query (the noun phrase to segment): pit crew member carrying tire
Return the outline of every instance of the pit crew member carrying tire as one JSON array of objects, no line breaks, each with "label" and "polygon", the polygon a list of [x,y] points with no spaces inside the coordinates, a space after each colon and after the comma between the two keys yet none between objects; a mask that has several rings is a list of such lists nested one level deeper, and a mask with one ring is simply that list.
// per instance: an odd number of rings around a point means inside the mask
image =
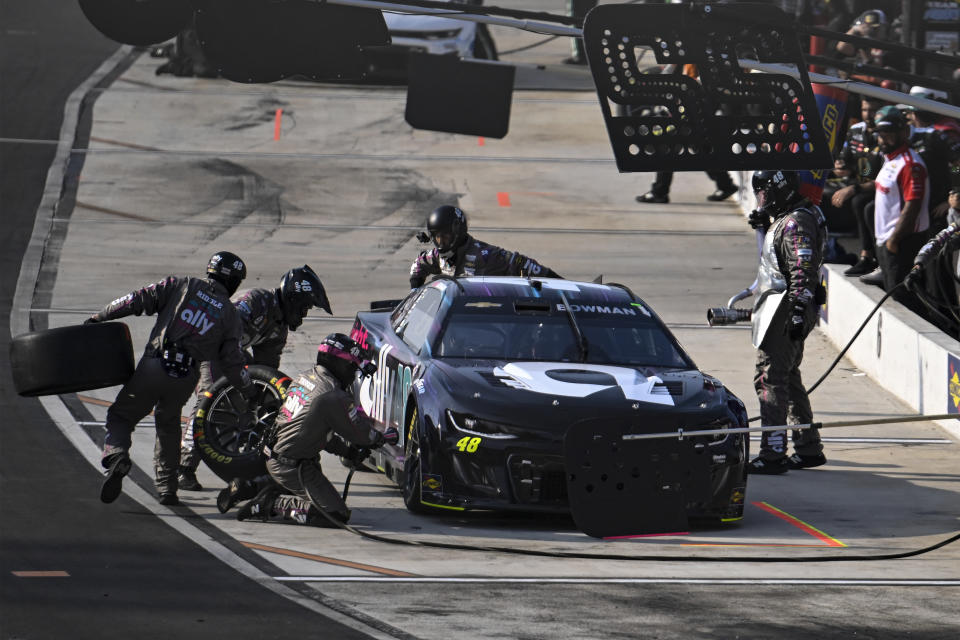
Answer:
[{"label": "pit crew member carrying tire", "polygon": [[107,470],[100,497],[105,504],[115,501],[122,489],[122,480],[132,467],[129,455],[132,433],[137,423],[153,410],[157,434],[154,458],[156,487],[160,504],[177,505],[177,468],[180,455],[180,419],[182,409],[197,383],[199,362],[215,360],[228,378],[247,400],[255,395],[255,389],[246,372],[240,347],[241,327],[239,316],[229,299],[246,275],[246,267],[242,260],[231,252],[222,251],[215,254],[209,260],[206,279],[172,276],[118,298],[87,319],[84,323],[94,323],[142,314],[158,316],[143,354],[132,376],[121,389],[106,415],[106,433],[101,464]]},{"label": "pit crew member carrying tire", "polygon": [[[762,426],[773,426],[791,423],[813,423],[812,409],[800,374],[805,339],[816,323],[819,304],[823,303],[819,277],[827,235],[825,219],[820,209],[801,194],[797,173],[790,171],[758,171],[753,175],[752,186],[757,198],[757,208],[749,217],[751,227],[766,229],[758,273],[758,287],[753,314],[753,343],[758,350],[754,382],[759,401]],[[820,466],[826,462],[818,430],[812,428],[792,431],[794,454],[787,457],[786,430],[763,432],[759,455],[748,464],[748,472],[756,474],[778,474],[794,469]]]},{"label": "pit crew member carrying tire", "polygon": [[358,464],[369,455],[369,450],[398,439],[394,429],[386,436],[373,428],[373,422],[354,401],[349,389],[358,370],[370,375],[376,369],[364,348],[342,333],[328,335],[319,346],[315,367],[296,376],[288,388],[285,401],[264,451],[267,470],[276,483],[265,487],[238,511],[238,520],[259,519],[263,521],[275,520],[324,527],[333,527],[349,521],[350,511],[343,499],[323,473],[319,461],[320,451],[327,451]]},{"label": "pit crew member carrying tire", "polygon": [[[239,314],[242,325],[241,343],[246,364],[264,365],[275,369],[279,368],[282,351],[286,344],[289,331],[296,331],[311,308],[317,307],[332,315],[331,308],[323,286],[317,274],[307,265],[289,270],[283,276],[277,289],[256,288],[239,294],[233,304]],[[196,472],[201,460],[200,452],[194,445],[193,429],[196,412],[204,391],[210,389],[223,374],[216,362],[203,362],[200,366],[200,377],[197,392],[197,404],[192,411],[190,420],[183,434],[178,480],[180,490],[199,491],[202,487],[196,477]]]},{"label": "pit crew member carrying tire", "polygon": [[524,255],[482,242],[469,235],[466,214],[456,206],[442,205],[431,212],[427,219],[426,232],[419,232],[417,237],[422,243],[433,242],[435,248],[420,253],[411,266],[410,275],[411,288],[418,288],[424,284],[428,276],[438,274],[453,276],[513,276],[555,278],[561,277],[551,269]]}]

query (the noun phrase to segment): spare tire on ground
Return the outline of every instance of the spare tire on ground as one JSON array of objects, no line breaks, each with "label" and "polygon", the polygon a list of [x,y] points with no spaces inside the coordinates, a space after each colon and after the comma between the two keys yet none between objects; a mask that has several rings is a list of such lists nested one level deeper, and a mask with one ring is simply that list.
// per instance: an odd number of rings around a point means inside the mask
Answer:
[{"label": "spare tire on ground", "polygon": [[81,325],[73,325],[18,335],[11,341],[10,359],[15,391],[22,396],[52,395],[101,388],[125,383],[134,373],[133,349],[129,328],[123,322],[106,322]]},{"label": "spare tire on ground", "polygon": [[207,466],[219,477],[228,482],[234,478],[251,479],[266,474],[265,461],[262,452],[262,439],[266,431],[273,427],[283,402],[290,378],[276,369],[260,365],[250,365],[247,370],[258,391],[254,402],[257,422],[249,427],[242,424],[241,417],[245,404],[239,391],[224,376],[209,389],[201,393],[194,421],[193,429],[195,445]]}]

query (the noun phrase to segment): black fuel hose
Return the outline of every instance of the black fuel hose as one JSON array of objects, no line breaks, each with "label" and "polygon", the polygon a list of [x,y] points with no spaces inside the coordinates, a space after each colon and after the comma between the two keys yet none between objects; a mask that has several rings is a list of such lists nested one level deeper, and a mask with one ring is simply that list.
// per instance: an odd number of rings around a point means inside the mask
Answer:
[{"label": "black fuel hose", "polygon": [[[462,544],[388,537],[359,530],[337,519],[322,509],[303,482],[301,472],[300,481],[314,507],[333,525],[365,539],[395,545],[518,555],[528,556],[603,560],[660,562],[787,562],[796,563],[871,561],[902,559],[928,553],[960,540],[960,532],[932,545],[918,549],[890,554],[768,557],[745,556],[647,555],[608,554],[555,551],[546,551],[524,548]],[[346,498],[355,469],[352,469],[345,482],[343,497]]]}]

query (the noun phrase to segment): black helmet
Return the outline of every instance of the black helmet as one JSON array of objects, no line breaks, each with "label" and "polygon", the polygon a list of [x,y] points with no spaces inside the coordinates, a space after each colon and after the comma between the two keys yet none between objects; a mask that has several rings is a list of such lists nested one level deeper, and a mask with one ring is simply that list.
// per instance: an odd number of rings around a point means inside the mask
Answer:
[{"label": "black helmet", "polygon": [[334,333],[328,335],[319,345],[316,358],[316,363],[332,372],[345,388],[354,381],[356,370],[362,371],[366,376],[376,372],[376,365],[370,362],[368,350],[349,337],[341,333]]},{"label": "black helmet", "polygon": [[757,213],[770,215],[776,218],[788,212],[794,204],[803,198],[799,190],[799,179],[795,171],[779,170],[763,170],[754,172],[752,180],[752,187],[757,199]]},{"label": "black helmet", "polygon": [[886,39],[889,31],[889,24],[885,12],[878,9],[870,9],[859,15],[854,21],[853,26],[865,25],[870,28],[870,35],[867,37],[875,37],[881,39]]},{"label": "black helmet", "polygon": [[209,278],[221,283],[226,287],[229,295],[233,295],[246,276],[247,272],[244,262],[234,253],[227,251],[221,251],[214,254],[209,260],[206,271]]},{"label": "black helmet", "polygon": [[432,240],[439,250],[444,253],[451,252],[462,244],[466,237],[468,225],[465,213],[460,208],[450,205],[441,205],[431,212],[427,220],[427,232],[417,236],[424,242]]},{"label": "black helmet", "polygon": [[290,270],[282,277],[278,291],[284,316],[290,330],[296,330],[301,324],[309,309],[316,306],[333,315],[323,286],[318,276],[308,265]]}]

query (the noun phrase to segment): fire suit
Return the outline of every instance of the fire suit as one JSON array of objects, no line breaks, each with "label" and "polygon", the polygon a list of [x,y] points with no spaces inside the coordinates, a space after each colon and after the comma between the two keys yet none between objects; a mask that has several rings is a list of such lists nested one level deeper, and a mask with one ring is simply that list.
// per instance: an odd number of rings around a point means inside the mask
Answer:
[{"label": "fire suit", "polygon": [[558,274],[529,257],[477,240],[467,233],[463,242],[448,256],[443,255],[438,248],[421,252],[412,264],[410,272],[410,288],[416,288],[422,286],[429,275],[440,274],[452,276],[525,276],[559,278]]},{"label": "fire suit", "polygon": [[273,519],[291,521],[298,524],[324,525],[328,522],[317,508],[344,522],[348,521],[350,513],[343,499],[320,469],[319,454],[323,449],[344,457],[351,455],[347,443],[363,447],[377,447],[383,443],[383,436],[373,428],[373,422],[353,401],[352,396],[342,388],[334,375],[320,364],[294,378],[287,391],[284,404],[277,418],[272,444],[264,451],[268,458],[266,464],[269,474],[287,493],[278,497],[268,515]]},{"label": "fire suit", "polygon": [[[282,352],[288,338],[288,329],[277,290],[257,288],[236,295],[233,304],[240,317],[242,328],[241,344],[246,364],[258,364],[278,369]],[[181,445],[180,467],[194,472],[200,464],[200,455],[194,444],[193,433],[194,419],[203,391],[210,389],[223,375],[221,368],[215,361],[201,362],[199,382],[197,389],[197,403],[192,411],[190,420],[184,430]]]},{"label": "fire suit", "polygon": [[143,355],[132,377],[123,387],[107,412],[104,463],[114,454],[128,451],[131,445],[131,435],[137,423],[154,409],[157,435],[154,458],[156,487],[160,495],[176,494],[181,411],[197,382],[199,362],[216,359],[233,384],[241,389],[248,389],[251,383],[245,369],[240,344],[240,321],[223,285],[211,279],[171,276],[159,282],[132,292],[110,303],[92,317],[92,321],[107,321],[133,315],[158,315]]},{"label": "fire suit", "polygon": [[[783,425],[789,423],[812,423],[813,414],[799,368],[803,357],[804,341],[816,322],[818,314],[819,271],[822,264],[827,235],[825,220],[818,206],[808,205],[793,210],[777,219],[767,232],[764,241],[758,277],[759,288],[753,315],[755,340],[758,350],[754,382],[760,405],[762,426]],[[763,432],[760,454],[761,459],[776,460],[786,458],[786,430]],[[823,452],[818,430],[813,429],[793,431],[793,443],[796,454],[814,456]],[[763,304],[777,304],[772,320],[761,336],[757,334]],[[786,293],[776,302],[777,298],[767,296],[770,291]]]}]

